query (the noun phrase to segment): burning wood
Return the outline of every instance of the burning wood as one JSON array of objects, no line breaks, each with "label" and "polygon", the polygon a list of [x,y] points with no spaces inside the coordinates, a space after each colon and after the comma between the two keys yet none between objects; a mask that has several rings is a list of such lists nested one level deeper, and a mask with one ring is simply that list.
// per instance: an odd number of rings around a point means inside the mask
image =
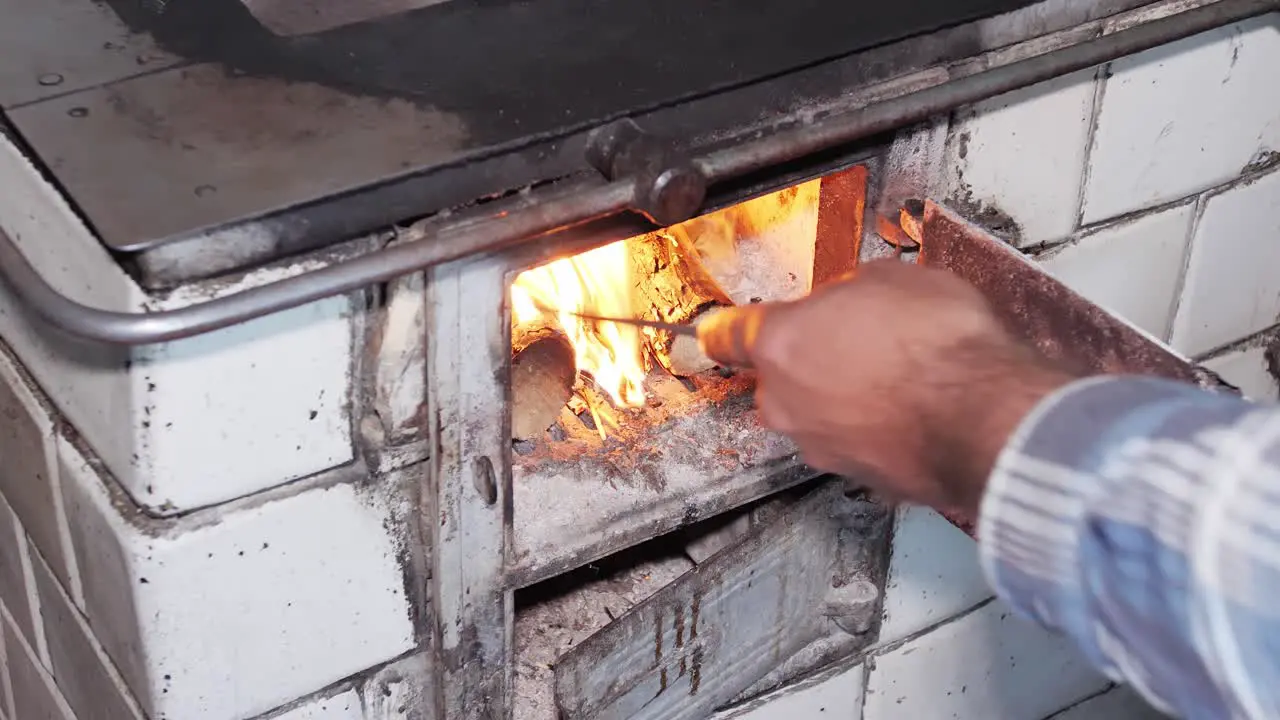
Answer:
[{"label": "burning wood", "polygon": [[572,396],[577,374],[573,348],[563,333],[549,328],[540,328],[532,332],[523,332],[512,361],[512,437],[517,440],[531,440],[541,436],[556,420]]},{"label": "burning wood", "polygon": [[[715,368],[691,338],[678,338],[659,330],[585,319],[577,314],[648,319],[668,323],[695,322],[722,306],[799,298],[808,292],[812,279],[820,181],[812,181],[668,228],[615,243],[522,272],[512,285],[513,347],[519,367],[513,379],[513,435],[517,440],[540,440],[567,401],[583,404],[575,416],[603,439],[628,415],[642,415],[656,366],[676,377],[688,378]],[[529,358],[519,357],[529,351],[519,340],[533,330],[555,329],[572,349],[572,362],[548,348]],[[569,382],[566,398],[566,376],[581,372],[578,382]],[[573,435],[572,428],[561,427],[560,435]],[[545,370],[550,378],[532,377]]]}]

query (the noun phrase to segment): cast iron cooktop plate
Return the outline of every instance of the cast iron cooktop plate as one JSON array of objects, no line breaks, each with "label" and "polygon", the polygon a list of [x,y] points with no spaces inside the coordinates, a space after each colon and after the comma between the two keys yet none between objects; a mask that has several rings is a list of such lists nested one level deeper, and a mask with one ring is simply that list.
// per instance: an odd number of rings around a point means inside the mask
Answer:
[{"label": "cast iron cooktop plate", "polygon": [[[136,252],[176,239],[209,233],[298,206],[323,205],[332,221],[369,186],[390,187],[419,175],[573,133],[600,123],[754,82],[902,38],[1033,4],[1030,0],[910,0],[858,3],[835,0],[458,0],[311,35],[280,38],[261,26],[238,0],[169,0],[158,14],[131,0],[0,0],[6,63],[0,71],[0,100],[10,121],[110,249]],[[361,209],[357,225],[388,224],[415,215],[413,196]],[[474,185],[488,193],[513,188],[500,173]],[[288,232],[306,234],[312,221],[300,215]],[[528,172],[529,157],[507,167],[514,177]]]}]

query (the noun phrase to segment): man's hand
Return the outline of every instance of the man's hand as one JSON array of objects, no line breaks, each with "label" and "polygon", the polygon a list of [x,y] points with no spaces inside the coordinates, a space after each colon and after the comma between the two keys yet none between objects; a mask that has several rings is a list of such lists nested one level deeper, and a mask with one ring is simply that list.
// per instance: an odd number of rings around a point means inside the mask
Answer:
[{"label": "man's hand", "polygon": [[820,289],[808,298],[771,309],[765,317],[751,358],[760,376],[756,399],[765,424],[795,439],[808,465],[861,480],[883,495],[975,516],[987,478],[1003,445],[1026,414],[1045,396],[1074,379],[1007,334],[978,291],[950,273],[889,260],[862,265],[855,279]]}]

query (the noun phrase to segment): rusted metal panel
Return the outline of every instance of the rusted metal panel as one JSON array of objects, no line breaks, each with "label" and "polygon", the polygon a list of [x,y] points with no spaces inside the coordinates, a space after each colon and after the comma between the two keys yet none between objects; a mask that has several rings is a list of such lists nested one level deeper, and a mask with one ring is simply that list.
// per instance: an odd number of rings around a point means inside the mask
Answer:
[{"label": "rusted metal panel", "polygon": [[717,554],[567,653],[556,666],[556,697],[565,720],[681,720],[706,717],[816,641],[838,632],[863,639],[859,646],[869,644],[879,612],[880,588],[887,556],[888,514],[882,506],[845,497],[842,480],[826,481],[773,522],[755,530],[741,543]]},{"label": "rusted metal panel", "polygon": [[859,165],[821,178],[816,238],[815,242],[812,287],[816,288],[845,276],[855,269],[860,253],[867,192],[867,168]]},{"label": "rusted metal panel", "polygon": [[1044,355],[1085,373],[1133,373],[1160,376],[1197,383],[1200,377],[1191,364],[1147,334],[1091,302],[1052,277],[1023,254],[953,212],[931,202],[926,204],[923,245],[919,260],[922,264],[946,268],[977,286],[1010,330],[1037,348]]},{"label": "rusted metal panel", "polygon": [[[922,244],[918,263],[944,268],[962,277],[979,289],[1005,324],[1013,332],[1047,356],[1083,374],[1129,374],[1152,375],[1193,383],[1212,391],[1237,392],[1211,372],[1183,358],[1155,338],[1091,302],[1048,274],[1031,259],[976,225],[934,202],[925,202]],[[975,531],[972,519],[948,513],[947,518],[967,533]]]},{"label": "rusted metal panel", "polygon": [[427,284],[427,390],[430,449],[428,498],[422,514],[424,531],[431,539],[431,601],[433,641],[439,672],[436,716],[441,720],[482,719],[511,718],[513,604],[503,578],[511,531],[510,437],[507,427],[507,389],[504,381],[509,361],[508,319],[504,309],[506,292],[505,267],[491,258],[440,266],[430,271]]}]

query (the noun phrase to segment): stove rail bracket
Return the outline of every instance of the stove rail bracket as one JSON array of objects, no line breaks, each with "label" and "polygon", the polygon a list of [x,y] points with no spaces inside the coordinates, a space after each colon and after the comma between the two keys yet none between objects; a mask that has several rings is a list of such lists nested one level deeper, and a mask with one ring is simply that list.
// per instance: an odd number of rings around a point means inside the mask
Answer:
[{"label": "stove rail bracket", "polygon": [[110,311],[80,303],[57,291],[32,267],[13,240],[0,231],[0,281],[31,314],[71,336],[112,344],[143,345],[195,336],[364,287],[447,262],[507,250],[559,231],[633,211],[661,223],[678,222],[697,212],[708,188],[822,153],[926,119],[943,112],[1219,27],[1280,9],[1280,0],[1222,0],[1067,47],[963,77],[948,79],[915,92],[866,105],[833,112],[753,140],[740,142],[685,161],[623,123],[601,132],[592,155],[612,171],[636,173],[601,179],[566,190],[553,190],[514,209],[498,210],[487,216],[419,230],[420,238],[272,283],[178,309],[142,313]]},{"label": "stove rail bracket", "polygon": [[671,225],[693,218],[706,200],[707,179],[701,168],[678,151],[672,143],[645,132],[631,119],[625,118],[595,130],[588,140],[586,153],[588,162],[610,180],[634,178],[635,195],[633,209],[657,226]]}]

